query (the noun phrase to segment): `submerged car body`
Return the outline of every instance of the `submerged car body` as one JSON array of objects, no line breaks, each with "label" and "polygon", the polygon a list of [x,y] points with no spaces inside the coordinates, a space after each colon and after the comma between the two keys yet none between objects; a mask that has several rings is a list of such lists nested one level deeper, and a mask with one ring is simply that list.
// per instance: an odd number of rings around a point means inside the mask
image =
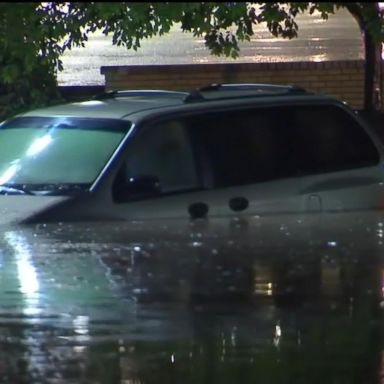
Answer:
[{"label": "submerged car body", "polygon": [[296,87],[259,84],[211,85],[193,93],[165,91],[128,91],[109,93],[98,99],[35,110],[5,121],[0,127],[0,222],[17,222],[21,223],[61,221],[131,220],[190,217],[194,218],[233,215],[252,215],[356,211],[383,208],[383,147],[375,132],[342,102],[326,96],[313,94]]}]

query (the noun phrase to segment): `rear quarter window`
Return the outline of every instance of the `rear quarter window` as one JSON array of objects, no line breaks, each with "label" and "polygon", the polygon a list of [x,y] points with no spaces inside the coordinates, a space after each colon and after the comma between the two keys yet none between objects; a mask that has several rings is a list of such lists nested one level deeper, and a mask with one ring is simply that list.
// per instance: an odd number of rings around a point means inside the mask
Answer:
[{"label": "rear quarter window", "polygon": [[379,162],[380,158],[378,151],[371,138],[362,125],[350,115],[342,109],[336,106],[308,106],[294,108],[291,113],[287,112],[291,119],[292,129],[291,128],[292,136],[296,141],[296,146],[301,163],[301,171],[305,173],[315,173],[332,172],[340,170],[358,168],[375,165]]}]

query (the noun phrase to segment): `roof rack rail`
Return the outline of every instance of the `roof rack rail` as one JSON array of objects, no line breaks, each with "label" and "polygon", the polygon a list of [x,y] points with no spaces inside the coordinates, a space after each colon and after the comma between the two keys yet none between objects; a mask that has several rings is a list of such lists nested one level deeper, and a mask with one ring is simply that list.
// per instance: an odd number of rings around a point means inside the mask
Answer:
[{"label": "roof rack rail", "polygon": [[[258,95],[274,95],[297,94],[308,94],[309,92],[302,87],[291,85],[274,84],[254,83],[223,83],[225,84],[218,83],[214,83],[189,93],[189,95],[185,98],[184,102],[192,102],[214,100],[224,99],[228,98],[251,97]],[[239,92],[235,95],[228,95],[224,96],[218,93],[216,99],[211,96],[205,98],[203,93],[218,92],[221,91],[236,91],[238,92],[245,91],[246,93],[239,95]]]},{"label": "roof rack rail", "polygon": [[287,91],[287,92],[300,90],[301,91],[305,91],[305,89],[301,87],[292,85],[275,84],[257,83],[214,83],[204,87],[200,88],[199,91],[207,91],[230,90],[239,90],[262,91]]},{"label": "roof rack rail", "polygon": [[131,97],[144,96],[149,97],[147,96],[160,97],[173,97],[184,98],[190,94],[187,92],[175,91],[163,90],[112,90],[114,91],[109,91],[95,96],[94,99],[97,100],[111,99],[119,97]]}]

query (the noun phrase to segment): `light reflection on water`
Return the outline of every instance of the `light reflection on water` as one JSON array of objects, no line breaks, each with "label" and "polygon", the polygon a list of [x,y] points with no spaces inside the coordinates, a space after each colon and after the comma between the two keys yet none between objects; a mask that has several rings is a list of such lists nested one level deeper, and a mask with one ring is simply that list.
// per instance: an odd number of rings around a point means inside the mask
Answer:
[{"label": "light reflection on water", "polygon": [[24,238],[16,233],[10,231],[4,233],[4,240],[12,247],[16,261],[17,273],[20,286],[20,292],[23,297],[23,311],[24,315],[38,315],[41,311],[39,307],[39,299],[38,295],[39,289],[39,284],[37,274],[32,262],[32,256],[28,244],[24,240]]},{"label": "light reflection on water", "polygon": [[312,215],[298,217],[241,217],[230,220],[154,223],[53,225],[5,228],[1,239],[0,346],[0,383],[235,383],[284,383],[288,382],[343,383],[378,383],[383,346],[380,323],[383,304],[384,270],[381,231],[384,222],[380,214]]}]

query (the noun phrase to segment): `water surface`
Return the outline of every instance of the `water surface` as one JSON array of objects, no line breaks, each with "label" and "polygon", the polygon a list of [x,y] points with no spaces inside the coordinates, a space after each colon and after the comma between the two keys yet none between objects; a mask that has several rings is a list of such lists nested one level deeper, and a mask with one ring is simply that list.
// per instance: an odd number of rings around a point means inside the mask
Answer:
[{"label": "water surface", "polygon": [[383,247],[384,221],[379,213],[256,217],[194,221],[68,224],[1,227],[0,247],[0,383],[141,383],[380,383],[384,360],[381,323],[383,300]]}]

